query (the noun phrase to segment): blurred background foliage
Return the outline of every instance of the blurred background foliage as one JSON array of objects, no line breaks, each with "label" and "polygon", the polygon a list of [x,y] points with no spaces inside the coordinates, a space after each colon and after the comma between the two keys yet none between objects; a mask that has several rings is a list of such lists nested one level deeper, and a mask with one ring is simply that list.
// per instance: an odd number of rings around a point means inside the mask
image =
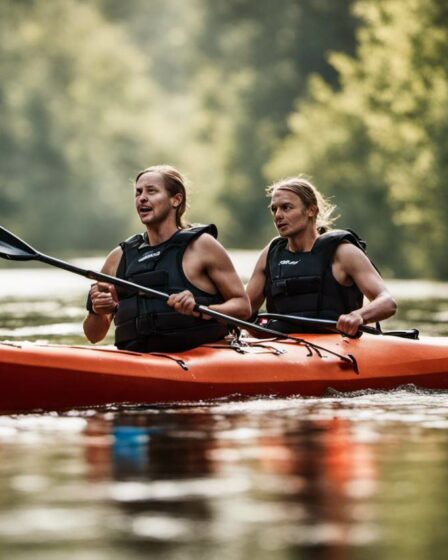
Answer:
[{"label": "blurred background foliage", "polygon": [[448,239],[448,189],[445,184],[448,168],[448,6],[444,0],[228,0],[221,2],[205,0],[1,0],[0,11],[0,222],[42,250],[104,251],[140,228],[133,211],[132,179],[141,168],[162,162],[175,164],[191,180],[190,221],[217,222],[221,241],[230,248],[260,248],[275,235],[263,191],[268,183],[288,175],[305,174],[339,206],[339,227],[351,227],[368,241],[370,255],[387,275],[448,279],[448,263],[445,246]]}]

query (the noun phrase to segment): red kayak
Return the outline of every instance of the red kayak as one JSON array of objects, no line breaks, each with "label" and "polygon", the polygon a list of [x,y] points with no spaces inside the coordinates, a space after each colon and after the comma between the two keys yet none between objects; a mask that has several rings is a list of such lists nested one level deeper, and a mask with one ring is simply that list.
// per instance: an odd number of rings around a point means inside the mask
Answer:
[{"label": "red kayak", "polygon": [[[391,389],[401,385],[411,383],[423,388],[448,389],[448,338],[423,338],[419,340],[410,340],[399,337],[363,334],[359,339],[344,338],[337,334],[298,335],[307,343],[297,344],[290,340],[280,341],[257,340],[251,339],[236,347],[228,343],[202,346],[187,352],[175,354],[141,354],[121,351],[111,348],[88,346],[41,345],[30,343],[0,343],[0,413],[26,412],[38,409],[48,411],[118,403],[153,404],[206,400],[235,395],[246,396],[321,396],[330,388],[345,392],[367,389]],[[312,345],[318,345],[324,349],[320,350]]]}]

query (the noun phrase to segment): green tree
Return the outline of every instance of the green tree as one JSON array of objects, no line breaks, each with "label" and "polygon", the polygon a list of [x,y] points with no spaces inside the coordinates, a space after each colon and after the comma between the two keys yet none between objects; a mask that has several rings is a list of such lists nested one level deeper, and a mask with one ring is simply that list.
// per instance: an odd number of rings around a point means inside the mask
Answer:
[{"label": "green tree", "polygon": [[358,34],[358,45],[355,58],[340,53],[331,55],[330,60],[340,77],[341,89],[337,90],[316,75],[310,82],[309,101],[298,100],[296,112],[290,118],[290,135],[280,146],[266,170],[271,178],[302,172],[310,175],[324,192],[335,197],[343,216],[341,224],[354,227],[368,239],[372,254],[390,273],[448,278],[448,262],[446,258],[448,195],[445,180],[448,170],[448,69],[446,62],[448,51],[448,10],[443,0],[359,0],[355,6],[355,13],[364,22]]},{"label": "green tree", "polygon": [[295,100],[306,92],[307,77],[312,73],[319,73],[330,83],[337,84],[337,75],[326,59],[326,51],[331,48],[351,52],[354,47],[355,20],[349,14],[350,1],[336,2],[329,0],[259,0],[250,2],[234,0],[218,3],[207,0],[197,0],[200,25],[195,28],[194,44],[192,96],[198,106],[191,118],[192,142],[187,146],[188,163],[198,184],[207,186],[207,194],[202,200],[201,216],[206,219],[211,211],[213,217],[225,225],[223,238],[226,243],[233,246],[260,246],[260,237],[266,240],[272,235],[272,228],[266,208],[267,204],[263,194],[267,179],[263,168],[271,156],[278,142],[287,133],[287,117],[294,107]]},{"label": "green tree", "polygon": [[337,73],[325,58],[329,47],[351,53],[354,45],[354,19],[349,16],[350,0],[281,0],[274,4],[270,0],[214,2],[210,0],[134,0],[124,3],[119,0],[6,0],[0,4],[0,67],[3,79],[0,88],[0,214],[1,222],[49,249],[61,247],[109,247],[137,226],[131,205],[127,201],[129,179],[138,168],[163,161],[177,165],[193,180],[190,220],[218,221],[226,244],[259,246],[261,234],[266,240],[272,233],[263,193],[267,180],[263,170],[279,140],[287,133],[286,119],[298,95],[305,94],[308,74],[318,72],[331,84],[337,83]]},{"label": "green tree", "polygon": [[[203,93],[197,85],[196,75],[204,70],[203,65],[210,65],[210,60],[199,56],[197,43],[205,24],[205,19],[200,0],[131,0],[125,3],[120,0],[89,0],[96,5],[107,21],[121,29],[145,62],[147,76],[151,80],[153,109],[148,125],[152,127],[157,144],[158,158],[147,159],[143,165],[165,162],[176,165],[192,183],[189,195],[189,205],[188,220],[193,221],[219,221],[219,209],[208,210],[215,196],[211,188],[214,174],[219,175],[219,170],[210,156],[216,153],[213,147],[198,141],[196,132],[209,118],[208,110],[202,102]],[[226,225],[221,219],[221,225]]]},{"label": "green tree", "polygon": [[152,85],[146,74],[147,61],[127,38],[120,28],[104,19],[93,4],[71,0],[61,0],[57,2],[7,0],[0,4],[0,67],[2,78],[0,85],[0,119],[2,123],[0,135],[0,216],[2,223],[47,248],[111,246],[130,230],[129,224],[132,213],[132,195],[128,179],[147,159],[160,157],[150,122],[154,114]]}]

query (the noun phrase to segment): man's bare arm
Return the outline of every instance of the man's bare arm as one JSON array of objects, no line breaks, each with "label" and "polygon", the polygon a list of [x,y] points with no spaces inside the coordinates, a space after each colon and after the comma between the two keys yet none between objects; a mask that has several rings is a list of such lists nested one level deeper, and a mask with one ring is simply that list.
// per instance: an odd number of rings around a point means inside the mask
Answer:
[{"label": "man's bare arm", "polygon": [[343,244],[338,247],[335,256],[335,261],[334,266],[345,274],[348,281],[353,281],[364,295],[370,302],[361,308],[340,316],[337,325],[338,329],[347,334],[352,335],[356,334],[360,326],[364,324],[384,320],[394,315],[397,309],[397,305],[383,280],[366,255],[358,248],[350,244]]},{"label": "man's bare arm", "polygon": [[265,272],[269,247],[269,245],[264,248],[264,249],[260,255],[248,284],[246,290],[251,306],[252,314],[256,313],[262,305],[265,299],[265,292],[266,274]]},{"label": "man's bare arm", "polygon": [[[93,343],[99,342],[104,339],[108,332],[113,318],[113,313],[117,306],[118,302],[117,294],[113,285],[105,283],[96,283],[91,286],[90,294],[94,313],[89,313],[83,323],[83,330],[88,340]],[[122,249],[118,246],[108,255],[101,271],[101,272],[115,277],[122,254]]]},{"label": "man's bare arm", "polygon": [[228,253],[218,241],[208,235],[204,242],[208,246],[207,253],[207,259],[206,270],[208,275],[224,299],[224,303],[211,306],[211,308],[221,312],[244,320],[249,318],[251,314],[250,303],[243,284],[236,271]]},{"label": "man's bare arm", "polygon": [[[204,234],[194,241],[194,257],[200,259],[199,264],[203,272],[223,297],[224,303],[211,305],[210,308],[219,312],[239,318],[246,319],[250,317],[250,305],[241,280],[238,275],[228,254],[221,244],[211,236]],[[170,296],[168,303],[174,307],[179,313],[192,314],[195,301],[190,291],[186,291]]]}]

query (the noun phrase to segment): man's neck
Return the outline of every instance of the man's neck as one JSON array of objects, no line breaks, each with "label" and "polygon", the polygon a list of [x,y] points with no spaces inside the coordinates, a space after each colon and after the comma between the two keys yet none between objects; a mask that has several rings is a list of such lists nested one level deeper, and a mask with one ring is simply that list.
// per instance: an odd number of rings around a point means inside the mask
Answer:
[{"label": "man's neck", "polygon": [[295,252],[310,252],[316,240],[320,236],[316,228],[312,227],[300,232],[292,237],[288,237],[288,250]]},{"label": "man's neck", "polygon": [[179,229],[175,223],[165,223],[167,222],[157,225],[147,226],[147,233],[149,245],[154,246],[158,245],[164,242],[174,235]]}]

